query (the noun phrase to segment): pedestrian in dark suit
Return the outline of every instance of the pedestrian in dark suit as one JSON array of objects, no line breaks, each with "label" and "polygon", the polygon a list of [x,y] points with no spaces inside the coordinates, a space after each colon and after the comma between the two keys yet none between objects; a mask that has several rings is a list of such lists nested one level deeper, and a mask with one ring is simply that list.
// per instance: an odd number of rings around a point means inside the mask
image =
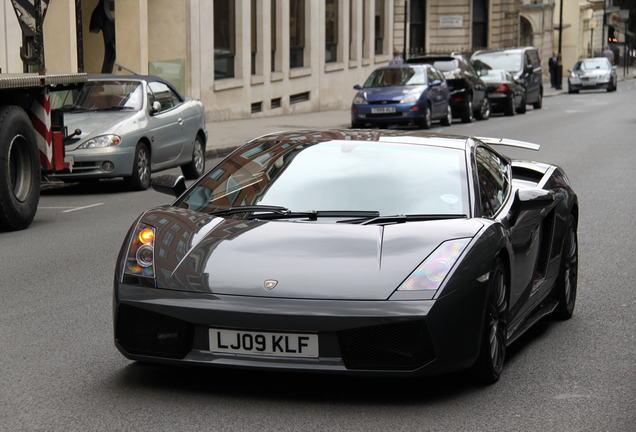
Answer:
[{"label": "pedestrian in dark suit", "polygon": [[548,62],[549,70],[549,71],[551,79],[551,87],[554,88],[558,87],[557,82],[557,73],[558,55],[556,51],[554,51],[552,58],[551,56]]}]

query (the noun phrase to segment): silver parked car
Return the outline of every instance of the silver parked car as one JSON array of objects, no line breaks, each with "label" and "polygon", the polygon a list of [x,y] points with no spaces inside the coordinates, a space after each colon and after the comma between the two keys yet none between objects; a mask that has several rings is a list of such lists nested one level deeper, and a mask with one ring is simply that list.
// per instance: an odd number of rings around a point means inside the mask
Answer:
[{"label": "silver parked car", "polygon": [[205,166],[205,149],[207,138],[204,108],[200,101],[183,97],[170,83],[158,77],[148,76],[91,76],[83,89],[57,93],[51,99],[51,108],[62,113],[68,135],[65,139],[65,156],[72,161],[72,168],[48,177],[66,181],[78,181],[122,177],[131,189],[142,190],[149,188],[151,173],[180,166],[186,179],[194,179],[203,174]]},{"label": "silver parked car", "polygon": [[598,89],[607,89],[608,93],[617,89],[617,79],[616,66],[611,65],[608,59],[604,57],[590,58],[578,61],[573,68],[567,71],[571,73],[568,79],[568,93],[577,93],[581,90]]}]

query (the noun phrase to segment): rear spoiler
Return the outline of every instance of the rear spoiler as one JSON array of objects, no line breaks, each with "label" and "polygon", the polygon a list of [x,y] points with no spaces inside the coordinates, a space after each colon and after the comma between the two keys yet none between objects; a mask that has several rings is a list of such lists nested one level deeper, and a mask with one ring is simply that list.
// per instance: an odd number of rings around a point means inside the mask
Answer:
[{"label": "rear spoiler", "polygon": [[537,151],[540,149],[540,145],[532,143],[521,141],[502,138],[478,137],[474,138],[487,144],[492,145],[501,145],[520,148]]}]

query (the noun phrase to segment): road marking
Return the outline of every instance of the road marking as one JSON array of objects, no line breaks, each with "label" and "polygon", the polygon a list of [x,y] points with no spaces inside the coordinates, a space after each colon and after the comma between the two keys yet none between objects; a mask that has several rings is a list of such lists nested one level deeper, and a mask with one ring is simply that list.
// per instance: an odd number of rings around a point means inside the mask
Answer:
[{"label": "road marking", "polygon": [[94,204],[86,206],[74,208],[72,208],[68,210],[63,211],[63,213],[66,213],[75,211],[82,210],[98,206],[103,205],[103,203],[96,203],[98,204]]},{"label": "road marking", "polygon": [[585,113],[590,112],[589,110],[566,110],[566,113]]}]

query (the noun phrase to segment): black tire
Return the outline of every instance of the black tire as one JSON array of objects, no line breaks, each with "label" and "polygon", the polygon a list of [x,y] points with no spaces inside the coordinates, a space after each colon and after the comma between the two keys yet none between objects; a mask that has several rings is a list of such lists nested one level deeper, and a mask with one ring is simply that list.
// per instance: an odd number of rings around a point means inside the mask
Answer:
[{"label": "black tire", "polygon": [[352,119],[351,128],[356,129],[360,129],[364,128],[365,124],[364,122],[357,121],[353,121]]},{"label": "black tire", "polygon": [[556,297],[559,302],[553,314],[554,318],[561,320],[566,320],[571,318],[573,314],[576,301],[578,272],[578,241],[576,229],[576,223],[573,216],[570,215],[567,223],[563,242],[559,276],[556,288]]},{"label": "black tire", "polygon": [[187,164],[180,167],[185,178],[189,180],[193,180],[198,178],[204,173],[205,169],[205,147],[202,140],[200,136],[197,135],[194,141],[193,147],[193,151],[192,160]]},{"label": "black tire", "polygon": [[490,116],[491,112],[491,107],[489,99],[487,96],[485,96],[482,103],[481,107],[478,113],[477,118],[479,120],[488,120]]},{"label": "black tire", "polygon": [[419,121],[419,124],[420,128],[425,129],[430,129],[432,124],[432,113],[431,108],[429,104],[427,104],[425,109],[425,113],[424,118]]},{"label": "black tire", "polygon": [[534,103],[533,104],[533,108],[536,109],[541,109],[542,107],[542,101],[543,99],[542,90],[540,89],[538,100]]},{"label": "black tire", "polygon": [[482,337],[479,356],[474,366],[475,372],[479,381],[486,384],[493,384],[499,379],[505,359],[507,336],[508,292],[508,283],[507,270],[501,259],[497,258],[490,274],[488,296],[482,333]]},{"label": "black tire", "polygon": [[136,147],[131,176],[130,176],[123,179],[131,190],[146,190],[150,185],[151,178],[150,161],[150,153],[147,146],[143,142],[139,142]]},{"label": "black tire", "polygon": [[40,193],[40,160],[36,134],[28,116],[22,108],[15,106],[5,106],[0,109],[0,230],[11,231],[25,229],[31,224],[36,214]]},{"label": "black tire", "polygon": [[446,126],[451,126],[453,117],[452,116],[452,111],[451,106],[449,101],[447,105],[447,111],[446,116],[444,116],[441,120],[441,125]]},{"label": "black tire", "polygon": [[575,94],[579,93],[579,90],[573,89],[570,87],[568,87],[568,93],[571,94]]},{"label": "black tire", "polygon": [[508,100],[508,105],[505,110],[505,115],[508,116],[512,116],[516,115],[516,105],[514,99],[514,95],[511,95],[511,97],[509,101]]},{"label": "black tire", "polygon": [[474,121],[472,95],[468,95],[467,97],[465,106],[463,108],[461,116],[461,121],[464,123],[470,123]]},{"label": "black tire", "polygon": [[519,108],[517,108],[516,112],[519,114],[525,114],[527,109],[526,97],[524,94],[522,101]]}]

